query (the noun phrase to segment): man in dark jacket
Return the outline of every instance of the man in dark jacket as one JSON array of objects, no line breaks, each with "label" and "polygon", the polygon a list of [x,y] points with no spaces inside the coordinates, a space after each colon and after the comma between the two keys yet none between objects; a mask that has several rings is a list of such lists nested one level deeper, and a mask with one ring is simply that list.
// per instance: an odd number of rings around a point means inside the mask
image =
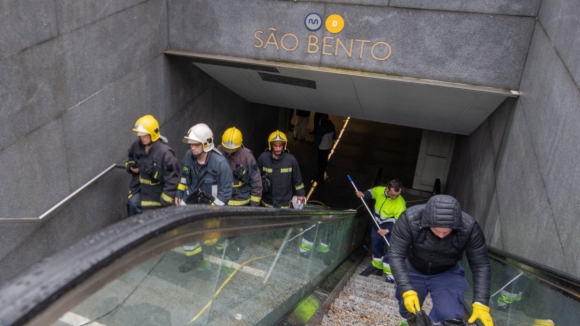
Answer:
[{"label": "man in dark jacket", "polygon": [[[185,154],[182,163],[181,179],[175,198],[175,205],[206,204],[220,206],[226,205],[231,198],[233,190],[233,176],[227,160],[215,147],[213,133],[206,124],[200,123],[191,127],[182,141],[189,144],[190,148]],[[203,259],[203,248],[201,242],[187,244],[183,246],[184,252],[187,257],[185,263],[179,266],[179,272],[187,272],[195,268],[195,275],[201,278],[208,279],[211,275],[209,262]],[[226,250],[228,240],[215,238],[206,240],[202,243],[208,247],[214,246],[219,251]]]},{"label": "man in dark jacket", "polygon": [[287,137],[283,132],[276,130],[269,135],[268,140],[268,149],[258,157],[257,163],[262,175],[262,189],[263,187],[262,202],[265,207],[285,208],[289,208],[293,193],[293,186],[299,203],[305,204],[305,190],[298,163],[295,157],[286,151],[287,142]]},{"label": "man in dark jacket", "polygon": [[464,314],[464,293],[468,287],[463,270],[459,262],[465,253],[472,271],[474,288],[473,301],[473,313],[467,322],[471,323],[478,319],[482,321],[484,326],[494,326],[489,311],[490,287],[490,267],[485,238],[476,221],[469,215],[461,211],[460,204],[455,198],[445,195],[435,195],[424,205],[417,205],[406,210],[395,224],[391,237],[390,264],[397,286],[396,295],[399,302],[399,312],[404,319],[399,325],[406,325],[407,312],[416,313],[420,308],[427,294],[430,293],[433,301],[433,307],[428,317],[435,322],[452,321],[460,321]]},{"label": "man in dark jacket", "polygon": [[261,175],[252,151],[242,144],[243,139],[241,131],[235,127],[227,128],[222,137],[222,143],[217,148],[227,160],[233,173],[233,193],[231,198],[227,204],[230,206],[245,206],[250,205],[255,207],[260,205],[262,193],[262,184]]},{"label": "man in dark jacket", "polygon": [[133,129],[140,138],[132,144],[128,151],[128,159],[125,165],[126,171],[132,175],[132,179],[130,183],[127,207],[128,217],[141,213],[143,209],[169,206],[173,203],[179,181],[179,165],[173,151],[167,144],[167,139],[160,134],[158,121],[151,115],[145,115],[137,120]]}]

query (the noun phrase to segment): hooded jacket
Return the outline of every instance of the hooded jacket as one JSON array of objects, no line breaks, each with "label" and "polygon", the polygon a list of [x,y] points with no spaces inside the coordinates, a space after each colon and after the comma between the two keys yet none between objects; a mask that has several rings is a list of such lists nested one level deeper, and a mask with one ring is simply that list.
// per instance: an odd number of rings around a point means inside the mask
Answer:
[{"label": "hooded jacket", "polygon": [[[476,221],[469,215],[461,211],[459,203],[455,198],[445,195],[435,195],[424,205],[417,205],[406,210],[395,224],[391,237],[391,247],[389,251],[389,262],[398,287],[402,293],[413,289],[407,270],[408,266],[420,274],[429,275],[440,274],[454,267],[462,258],[464,251],[473,275],[474,295],[472,300],[489,306],[490,288],[490,265],[485,238]],[[430,227],[440,227],[451,228],[452,232],[443,239],[439,238],[431,232]]]}]

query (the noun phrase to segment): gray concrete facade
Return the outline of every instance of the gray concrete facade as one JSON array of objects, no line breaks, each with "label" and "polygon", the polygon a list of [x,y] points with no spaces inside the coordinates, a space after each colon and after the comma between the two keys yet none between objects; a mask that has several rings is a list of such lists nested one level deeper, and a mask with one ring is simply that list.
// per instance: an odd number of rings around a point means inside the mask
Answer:
[{"label": "gray concrete facade", "polygon": [[[510,1],[501,1],[505,6],[497,5],[493,15],[478,12],[460,11],[461,6],[452,6],[457,11],[448,11],[448,8],[435,6],[435,1],[415,1],[410,8],[388,6],[337,4],[329,2],[279,1],[260,0],[252,1],[205,0],[201,1],[174,0],[169,8],[169,48],[178,51],[237,57],[278,62],[287,62],[315,66],[385,74],[492,87],[514,89],[518,88],[535,21],[534,17],[517,15],[506,4]],[[324,25],[315,31],[309,31],[304,22],[310,13],[318,13],[324,21],[332,14],[340,14],[344,20],[344,28],[337,34],[330,33]],[[530,15],[537,11],[538,1],[517,1]],[[414,9],[428,2],[432,4],[425,9]],[[479,3],[490,3],[494,1],[484,1]]]},{"label": "gray concrete facade", "polygon": [[[0,178],[4,181],[0,191],[0,218],[37,217],[112,164],[125,162],[127,148],[137,139],[131,130],[136,119],[146,114],[153,114],[160,123],[161,134],[167,136],[180,162],[188,147],[179,140],[194,123],[204,122],[212,127],[217,141],[224,129],[234,123],[242,130],[262,137],[262,139],[247,137],[247,145],[264,150],[268,131],[277,128],[278,109],[248,103],[185,60],[162,54],[168,45],[167,0],[97,2],[60,0],[52,2],[0,0],[0,115],[1,119],[0,138]],[[121,169],[116,169],[91,186],[45,223],[0,223],[0,282],[7,280],[41,259],[72,244],[82,237],[127,216],[125,204],[129,176]],[[251,116],[256,123],[244,118],[244,113]]]},{"label": "gray concrete facade", "polygon": [[[164,0],[99,2],[63,0],[49,2],[0,0],[0,132],[0,175],[4,186],[0,190],[0,217],[36,217],[111,164],[124,162],[127,149],[136,136],[130,131],[136,118],[152,113],[161,123],[161,133],[167,136],[180,161],[187,147],[179,141],[189,126],[202,121],[209,124],[218,140],[223,130],[234,124],[244,132],[246,145],[257,153],[264,149],[266,137],[283,119],[276,108],[248,103],[192,65],[187,59],[163,55],[167,49],[343,69],[521,90],[519,100],[507,99],[472,135],[458,138],[446,192],[457,197],[465,210],[479,220],[491,245],[580,277],[580,265],[577,215],[580,177],[575,159],[579,144],[580,103],[578,49],[579,10],[574,0],[534,1],[485,0],[477,2],[420,0],[408,1],[353,0],[336,3],[329,1],[292,1]],[[105,177],[44,224],[0,224],[0,282],[10,278],[38,260],[125,216],[126,174],[118,169]],[[316,11],[324,18],[337,12],[345,18],[345,29],[333,35],[323,27],[310,33],[304,26],[305,16]],[[338,37],[346,48],[353,42],[352,56],[337,44]],[[317,37],[316,47],[307,47],[309,34]],[[392,47],[388,59],[382,60],[387,54],[386,42]]]},{"label": "gray concrete facade", "polygon": [[454,184],[447,189],[449,193],[459,198],[466,210],[477,218],[483,226],[490,245],[527,258],[578,277],[580,273],[580,263],[578,257],[580,250],[578,215],[580,204],[577,194],[580,190],[580,176],[578,172],[577,155],[579,150],[580,99],[578,57],[580,23],[577,18],[580,13],[576,2],[571,0],[542,2],[530,49],[521,81],[521,97],[515,102],[506,102],[470,136],[462,137],[456,149],[450,180]]}]

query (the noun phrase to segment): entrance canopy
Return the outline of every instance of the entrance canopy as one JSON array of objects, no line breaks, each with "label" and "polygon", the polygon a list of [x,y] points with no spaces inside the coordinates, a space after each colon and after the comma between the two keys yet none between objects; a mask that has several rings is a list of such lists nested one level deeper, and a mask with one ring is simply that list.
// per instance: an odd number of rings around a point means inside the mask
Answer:
[{"label": "entrance canopy", "polygon": [[167,50],[166,54],[180,56],[189,58],[193,64],[234,92],[250,102],[274,106],[306,110],[431,130],[464,135],[469,135],[508,97],[518,96],[517,91],[406,77],[402,77],[293,64],[211,55],[207,55]]}]

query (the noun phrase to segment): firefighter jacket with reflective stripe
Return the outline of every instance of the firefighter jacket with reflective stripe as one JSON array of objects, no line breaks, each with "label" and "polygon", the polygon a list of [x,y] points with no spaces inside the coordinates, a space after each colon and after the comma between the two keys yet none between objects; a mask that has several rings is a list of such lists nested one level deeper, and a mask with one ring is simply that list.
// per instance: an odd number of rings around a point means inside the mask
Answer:
[{"label": "firefighter jacket with reflective stripe", "polygon": [[[143,208],[168,206],[173,203],[179,181],[179,164],[172,149],[160,139],[152,144],[147,154],[140,140],[135,141],[128,151],[128,160],[125,165],[126,170],[133,176],[129,187],[129,199],[135,193],[140,192],[141,196],[141,205]],[[139,174],[131,173],[130,167],[139,167]]]},{"label": "firefighter jacket with reflective stripe", "polygon": [[261,201],[262,191],[262,186],[261,175],[252,151],[242,146],[235,152],[229,155],[220,144],[217,148],[221,152],[223,156],[227,158],[228,162],[233,174],[233,192],[231,200],[227,204],[231,206],[239,206],[251,204],[253,206],[259,206]]},{"label": "firefighter jacket with reflective stripe", "polygon": [[196,193],[199,188],[207,194],[213,196],[225,204],[231,199],[232,193],[232,172],[226,158],[221,155],[216,149],[207,152],[207,156],[204,164],[199,164],[196,159],[192,156],[191,150],[187,151],[182,161],[181,179],[176,196],[181,199],[186,200],[191,195]]},{"label": "firefighter jacket with reflective stripe", "polygon": [[365,196],[364,198],[366,202],[371,198],[375,199],[374,210],[374,217],[378,224],[382,224],[387,222],[394,223],[399,217],[406,209],[406,203],[402,196],[399,195],[395,200],[385,195],[386,187],[382,186],[378,186],[364,192]]},{"label": "firefighter jacket with reflective stripe", "polygon": [[[461,211],[460,205],[455,198],[445,195],[435,195],[426,204],[413,206],[406,210],[396,222],[391,235],[391,246],[389,250],[389,262],[399,290],[403,293],[414,288],[406,269],[411,268],[422,275],[433,275],[442,273],[456,266],[465,254],[471,270],[473,279],[473,302],[479,302],[488,306],[490,295],[490,261],[488,256],[485,238],[482,231],[473,217]],[[429,229],[433,227],[443,227],[452,229],[451,233],[443,238],[438,237]]]},{"label": "firefighter jacket with reflective stripe", "polygon": [[293,188],[297,196],[305,196],[305,191],[298,163],[294,156],[287,152],[283,152],[278,159],[272,157],[271,151],[267,150],[259,156],[257,163],[262,175],[267,177],[270,183],[269,191],[262,193],[262,200],[265,206],[272,206],[278,208],[288,208],[293,194]]}]

